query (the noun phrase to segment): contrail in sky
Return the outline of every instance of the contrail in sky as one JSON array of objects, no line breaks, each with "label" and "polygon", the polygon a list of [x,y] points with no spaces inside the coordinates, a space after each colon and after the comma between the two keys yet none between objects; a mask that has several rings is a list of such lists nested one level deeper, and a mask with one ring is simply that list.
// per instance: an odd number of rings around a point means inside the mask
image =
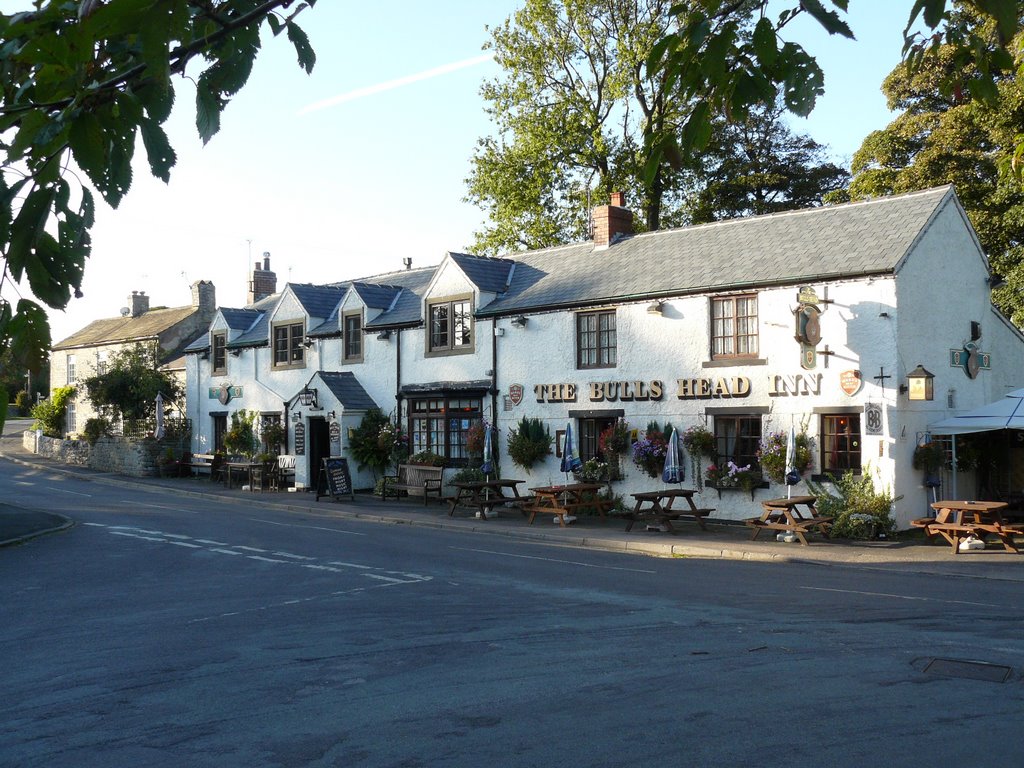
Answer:
[{"label": "contrail in sky", "polygon": [[483,55],[437,67],[393,80],[361,88],[307,105],[300,110],[298,114],[306,114],[379,93],[401,87],[412,83],[437,77],[465,68],[477,65],[493,59],[493,53],[488,53]]}]

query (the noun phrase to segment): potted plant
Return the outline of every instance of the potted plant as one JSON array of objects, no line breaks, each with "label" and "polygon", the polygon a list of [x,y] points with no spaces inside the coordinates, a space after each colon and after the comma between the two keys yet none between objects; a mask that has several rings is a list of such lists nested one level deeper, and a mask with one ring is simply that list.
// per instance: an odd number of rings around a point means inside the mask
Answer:
[{"label": "potted plant", "polygon": [[938,472],[946,465],[946,457],[944,448],[935,440],[917,445],[913,454],[912,465],[914,469],[923,470],[925,474],[924,485],[930,488],[938,487],[941,483]]},{"label": "potted plant", "polygon": [[406,463],[415,465],[436,466],[445,466],[445,457],[429,451],[422,451],[415,454],[411,455]]},{"label": "potted plant", "polygon": [[716,450],[715,436],[704,425],[697,425],[689,428],[682,434],[682,444],[690,460],[691,474],[697,486],[697,491],[702,490],[703,482],[702,460],[706,457],[712,460],[715,456]]},{"label": "potted plant", "polygon": [[634,443],[632,449],[632,456],[634,464],[653,478],[661,477],[667,450],[667,444],[663,433],[658,425],[652,422],[644,434],[644,437]]},{"label": "potted plant", "polygon": [[[757,456],[762,471],[773,483],[782,484],[786,482],[786,460],[788,436],[785,432],[777,431],[770,434],[761,441]],[[801,431],[796,434],[794,461],[795,468],[798,473],[803,474],[811,464],[812,452],[812,440],[802,426]]]},{"label": "potted plant", "polygon": [[285,443],[286,433],[284,425],[281,422],[275,421],[267,423],[262,426],[261,435],[262,440],[267,452],[271,453],[275,455],[279,454],[281,446]]},{"label": "potted plant", "polygon": [[539,419],[523,417],[516,428],[510,429],[507,444],[509,457],[517,465],[528,471],[532,466],[551,453],[552,438],[549,432]]}]

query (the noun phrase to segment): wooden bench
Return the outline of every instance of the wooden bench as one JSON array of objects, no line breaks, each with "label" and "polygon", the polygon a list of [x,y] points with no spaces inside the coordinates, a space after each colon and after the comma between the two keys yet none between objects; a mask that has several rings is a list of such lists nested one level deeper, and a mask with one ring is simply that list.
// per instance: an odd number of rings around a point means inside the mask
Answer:
[{"label": "wooden bench", "polygon": [[192,475],[211,474],[211,479],[213,476],[214,465],[219,464],[218,457],[213,454],[186,454],[179,463],[180,468]]},{"label": "wooden bench", "polygon": [[393,495],[397,500],[403,492],[410,496],[423,496],[425,507],[430,496],[435,496],[438,501],[442,501],[442,480],[444,468],[435,466],[403,464],[398,466],[398,474],[393,476],[386,476],[385,481],[382,485],[381,500],[385,501],[388,495]]},{"label": "wooden bench", "polygon": [[960,543],[965,539],[972,535],[984,540],[988,534],[995,535],[1006,550],[1016,553],[1017,549],[1012,540],[1012,536],[1024,534],[1024,526],[1017,524],[999,524],[940,522],[933,518],[921,518],[910,521],[912,526],[924,529],[929,541],[940,537],[951,545],[953,554],[958,554]]}]

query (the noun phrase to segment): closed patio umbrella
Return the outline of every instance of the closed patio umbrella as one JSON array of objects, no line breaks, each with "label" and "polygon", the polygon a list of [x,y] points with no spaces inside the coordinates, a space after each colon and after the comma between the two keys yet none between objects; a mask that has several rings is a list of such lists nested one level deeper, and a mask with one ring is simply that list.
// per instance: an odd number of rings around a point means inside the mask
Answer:
[{"label": "closed patio umbrella", "polygon": [[156,396],[156,414],[154,435],[156,439],[162,439],[165,431],[164,424],[164,404],[162,395],[158,392]]},{"label": "closed patio umbrella", "polygon": [[796,438],[795,427],[791,424],[787,442],[786,451],[785,482],[787,486],[787,498],[792,497],[792,486],[800,483],[800,475],[796,468]]},{"label": "closed patio umbrella", "polygon": [[673,429],[667,444],[665,463],[662,475],[663,482],[680,484],[685,478],[685,472],[680,460],[680,453],[678,433],[678,429]]},{"label": "closed patio umbrella", "polygon": [[560,469],[567,477],[569,473],[578,469],[582,466],[582,461],[576,448],[573,441],[572,424],[568,421],[566,429]]},{"label": "closed patio umbrella", "polygon": [[483,460],[481,467],[481,471],[488,477],[494,470],[492,442],[492,433],[493,429],[490,425],[486,425],[484,433]]}]

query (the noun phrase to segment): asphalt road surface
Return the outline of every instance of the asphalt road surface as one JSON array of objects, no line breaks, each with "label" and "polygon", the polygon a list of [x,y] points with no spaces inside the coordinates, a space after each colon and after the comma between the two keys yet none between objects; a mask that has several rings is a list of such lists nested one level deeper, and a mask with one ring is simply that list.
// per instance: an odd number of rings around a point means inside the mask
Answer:
[{"label": "asphalt road surface", "polygon": [[1022,648],[1020,584],[995,580],[930,577],[833,567],[651,558],[540,545],[500,536],[346,520],[330,514],[301,514],[90,483],[0,462],[0,499],[63,513],[79,522],[68,531],[0,550],[0,652],[5,663],[0,708],[0,765],[26,767],[151,766],[852,766],[1019,765]]}]

